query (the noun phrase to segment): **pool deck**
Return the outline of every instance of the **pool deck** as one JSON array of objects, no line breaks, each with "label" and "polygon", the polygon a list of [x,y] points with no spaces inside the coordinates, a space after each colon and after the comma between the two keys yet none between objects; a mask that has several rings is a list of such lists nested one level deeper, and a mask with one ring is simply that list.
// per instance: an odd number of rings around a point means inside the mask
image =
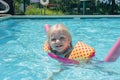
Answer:
[{"label": "pool deck", "polygon": [[22,19],[27,19],[30,18],[28,19],[33,18],[48,19],[60,19],[58,18],[63,19],[71,19],[76,18],[76,19],[80,18],[81,19],[94,18],[120,18],[120,15],[60,15],[62,16],[58,15],[19,15],[21,16],[17,15],[6,15],[8,16],[4,16],[0,17],[0,21],[6,19],[12,18],[16,19],[20,18],[20,19],[24,18]]},{"label": "pool deck", "polygon": [[11,14],[0,14],[0,18],[1,17],[11,16]]}]

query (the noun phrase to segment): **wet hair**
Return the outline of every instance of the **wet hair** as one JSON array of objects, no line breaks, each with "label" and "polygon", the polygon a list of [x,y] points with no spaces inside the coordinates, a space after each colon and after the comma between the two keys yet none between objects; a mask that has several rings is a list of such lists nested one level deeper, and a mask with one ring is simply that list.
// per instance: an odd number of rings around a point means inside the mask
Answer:
[{"label": "wet hair", "polygon": [[60,31],[61,32],[65,35],[67,36],[71,43],[72,41],[71,34],[70,33],[66,27],[62,24],[56,24],[53,26],[49,28],[51,29],[49,29],[47,34],[48,40],[48,42],[51,38],[51,35],[56,31]]}]

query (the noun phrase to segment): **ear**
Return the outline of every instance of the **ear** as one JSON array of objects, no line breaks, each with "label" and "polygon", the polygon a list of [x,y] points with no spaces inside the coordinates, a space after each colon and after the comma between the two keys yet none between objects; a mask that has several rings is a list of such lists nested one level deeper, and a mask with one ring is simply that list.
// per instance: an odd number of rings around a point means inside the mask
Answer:
[{"label": "ear", "polygon": [[72,42],[70,38],[68,38],[68,46],[71,46],[72,44]]},{"label": "ear", "polygon": [[72,45],[72,41],[70,39],[69,42],[68,46],[73,47]]},{"label": "ear", "polygon": [[71,42],[71,40],[72,39],[68,38],[68,41]]}]

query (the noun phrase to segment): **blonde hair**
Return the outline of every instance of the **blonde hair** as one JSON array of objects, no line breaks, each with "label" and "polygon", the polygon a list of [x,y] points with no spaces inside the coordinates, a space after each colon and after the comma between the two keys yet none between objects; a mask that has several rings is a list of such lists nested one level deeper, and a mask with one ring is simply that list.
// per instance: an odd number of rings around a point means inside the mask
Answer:
[{"label": "blonde hair", "polygon": [[50,28],[47,33],[48,39],[49,42],[49,38],[50,39],[52,34],[56,31],[60,31],[61,32],[65,35],[67,36],[71,43],[72,41],[71,34],[70,33],[66,27],[62,24],[55,24],[54,26],[50,27]]}]

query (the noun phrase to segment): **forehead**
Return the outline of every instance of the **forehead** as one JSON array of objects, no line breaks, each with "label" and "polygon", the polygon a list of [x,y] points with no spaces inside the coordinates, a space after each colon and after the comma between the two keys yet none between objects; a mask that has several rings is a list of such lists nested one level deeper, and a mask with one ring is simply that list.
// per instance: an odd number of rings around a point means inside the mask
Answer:
[{"label": "forehead", "polygon": [[68,35],[64,33],[66,32],[58,30],[53,32],[52,31],[51,36],[65,36]]}]

